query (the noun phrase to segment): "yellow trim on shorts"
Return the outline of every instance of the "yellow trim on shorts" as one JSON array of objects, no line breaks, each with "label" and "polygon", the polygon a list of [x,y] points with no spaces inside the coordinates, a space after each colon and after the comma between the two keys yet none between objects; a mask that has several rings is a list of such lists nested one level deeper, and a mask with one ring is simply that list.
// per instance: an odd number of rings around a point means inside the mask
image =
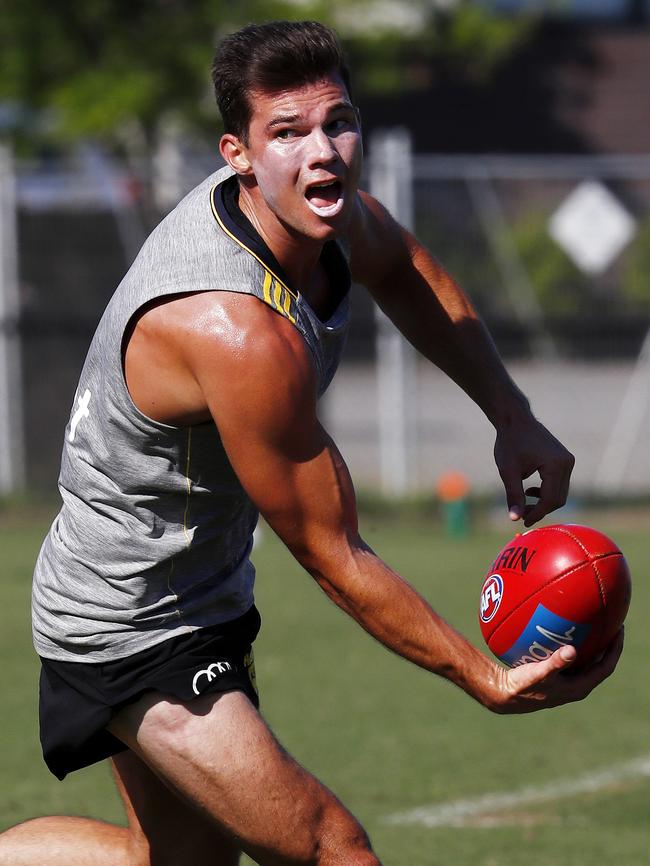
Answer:
[{"label": "yellow trim on shorts", "polygon": [[219,216],[214,203],[214,197],[218,184],[212,188],[210,195],[211,210],[217,222],[224,233],[255,258],[264,269],[264,278],[262,288],[263,300],[280,314],[289,320],[292,324],[296,324],[297,306],[298,296],[270,269],[261,258],[226,227]]}]

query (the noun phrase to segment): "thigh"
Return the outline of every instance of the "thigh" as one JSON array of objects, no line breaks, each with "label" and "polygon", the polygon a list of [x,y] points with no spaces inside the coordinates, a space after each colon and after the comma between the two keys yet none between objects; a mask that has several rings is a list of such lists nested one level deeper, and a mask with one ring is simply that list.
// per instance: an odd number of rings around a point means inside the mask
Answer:
[{"label": "thigh", "polygon": [[[279,744],[249,700],[240,691],[218,695],[203,695],[187,704],[152,693],[124,709],[111,723],[110,729],[180,796],[212,821],[260,864],[366,862],[365,858],[346,860],[345,851],[369,852],[369,844],[362,828],[331,792],[298,764]],[[378,863],[372,856],[367,862]]]},{"label": "thigh", "polygon": [[121,753],[112,759],[113,770],[118,788],[124,803],[129,825],[129,863],[147,866],[177,866],[181,864],[220,866],[237,866],[240,859],[239,847],[211,821],[172,791],[136,754],[129,750]]}]

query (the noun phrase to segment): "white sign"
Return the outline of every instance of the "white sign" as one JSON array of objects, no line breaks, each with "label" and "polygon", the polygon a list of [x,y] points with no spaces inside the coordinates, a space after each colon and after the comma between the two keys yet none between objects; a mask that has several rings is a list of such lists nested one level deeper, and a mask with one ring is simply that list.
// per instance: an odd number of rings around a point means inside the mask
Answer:
[{"label": "white sign", "polygon": [[549,233],[580,269],[589,274],[595,275],[604,271],[629,242],[636,232],[636,221],[605,186],[595,181],[585,181],[572,191],[549,220]]}]

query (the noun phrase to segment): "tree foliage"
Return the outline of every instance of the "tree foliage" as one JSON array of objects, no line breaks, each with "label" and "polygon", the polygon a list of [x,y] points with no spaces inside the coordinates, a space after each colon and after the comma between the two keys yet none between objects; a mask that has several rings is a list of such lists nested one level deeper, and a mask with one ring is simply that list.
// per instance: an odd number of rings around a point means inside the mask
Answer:
[{"label": "tree foliage", "polygon": [[145,147],[154,144],[161,125],[170,116],[187,127],[214,129],[216,114],[210,88],[209,70],[214,47],[221,35],[251,21],[314,18],[336,26],[351,53],[359,91],[383,91],[424,86],[435,76],[486,77],[530,31],[530,21],[494,16],[478,3],[463,2],[438,4],[433,0],[394,0],[389,6],[381,0],[188,0],[85,0],[81,4],[60,0],[4,0],[0,22],[0,102],[14,104],[38,119],[41,133],[63,142],[88,137],[116,143],[135,133]]},{"label": "tree foliage", "polygon": [[388,24],[388,18],[369,27],[348,26],[354,19],[363,22],[363,0],[352,0],[343,7],[345,12],[334,17],[341,23],[344,36],[356,61],[355,72],[363,90],[378,93],[422,88],[445,81],[470,82],[476,85],[485,84],[512,52],[532,37],[538,20],[534,15],[503,16],[493,13],[481,3],[462,0],[453,3],[430,0],[416,0],[407,4],[410,11],[410,26],[397,28]]},{"label": "tree foliage", "polygon": [[544,213],[533,211],[519,217],[513,229],[513,239],[521,260],[535,291],[540,305],[545,315],[552,317],[561,317],[587,311],[593,302],[589,289],[589,281],[548,234],[548,216]]}]

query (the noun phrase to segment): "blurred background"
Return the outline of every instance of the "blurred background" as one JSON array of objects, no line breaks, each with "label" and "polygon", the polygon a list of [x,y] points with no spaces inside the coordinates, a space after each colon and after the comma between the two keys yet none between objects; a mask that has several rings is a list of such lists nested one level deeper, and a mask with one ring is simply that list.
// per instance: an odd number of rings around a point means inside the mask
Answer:
[{"label": "blurred background", "polygon": [[[208,74],[218,37],[249,21],[314,18],[336,26],[349,54],[363,120],[367,160],[364,184],[428,245],[474,300],[515,378],[531,399],[535,411],[577,455],[574,489],[577,498],[636,502],[650,496],[650,65],[650,0],[482,0],[347,0],[272,2],[202,0],[87,0],[83,3],[3,0],[0,30],[0,494],[54,491],[64,430],[87,346],[104,307],[150,230],[190,188],[221,165],[217,149],[220,128]],[[338,380],[323,403],[322,414],[362,490],[391,497],[444,495],[447,471],[463,476],[462,493],[496,498],[500,484],[492,462],[492,429],[474,405],[438,372],[418,360],[373,306],[363,289],[354,287],[352,333]]]}]

